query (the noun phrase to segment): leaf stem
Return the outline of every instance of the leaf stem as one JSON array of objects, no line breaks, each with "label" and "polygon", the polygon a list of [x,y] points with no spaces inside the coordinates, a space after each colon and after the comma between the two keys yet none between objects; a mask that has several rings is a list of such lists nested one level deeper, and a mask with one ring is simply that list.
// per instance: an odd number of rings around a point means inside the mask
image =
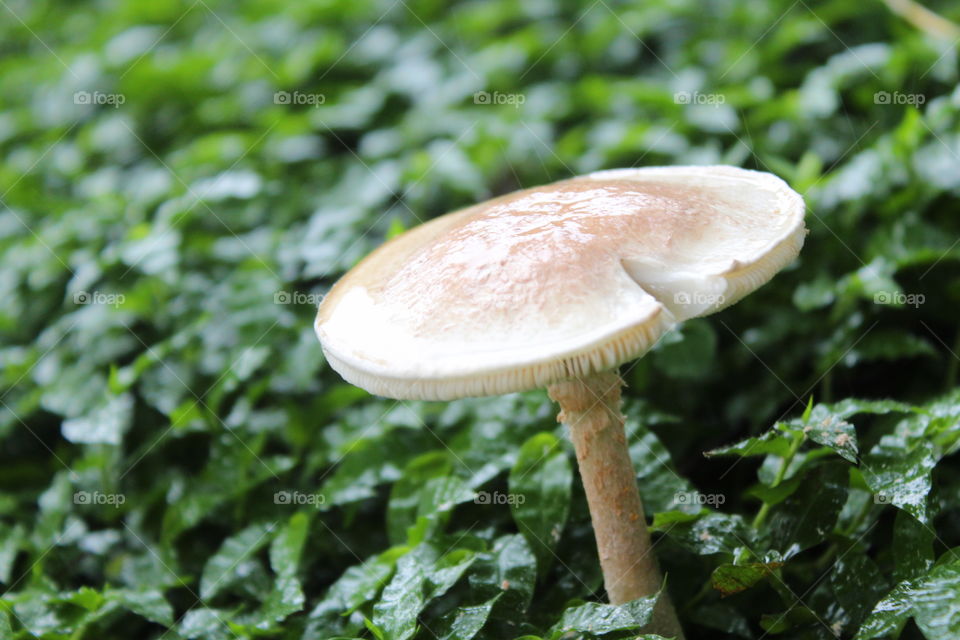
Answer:
[{"label": "leaf stem", "polygon": [[[790,466],[804,439],[804,434],[799,431],[794,438],[787,453],[782,459],[780,467],[770,487],[775,488],[781,484],[785,477]],[[757,529],[764,523],[771,506],[769,502],[764,502],[757,514],[752,524],[753,528]]]},{"label": "leaf stem", "polygon": [[[781,464],[773,481],[769,487],[776,488],[785,478],[790,466],[802,443],[805,437],[802,431],[796,434],[787,452],[781,460]],[[762,526],[768,516],[771,506],[769,502],[764,501],[757,513],[752,523],[752,528],[756,530]],[[734,564],[738,564],[746,559],[747,555],[751,551],[744,546],[738,553]]]}]

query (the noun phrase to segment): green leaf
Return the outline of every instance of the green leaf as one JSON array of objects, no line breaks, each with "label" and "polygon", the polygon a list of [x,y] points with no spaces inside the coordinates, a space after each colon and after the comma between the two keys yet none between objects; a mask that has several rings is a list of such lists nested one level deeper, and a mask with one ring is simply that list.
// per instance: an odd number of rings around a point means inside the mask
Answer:
[{"label": "green leaf", "polygon": [[408,544],[413,545],[430,538],[434,533],[443,530],[450,518],[453,509],[459,504],[474,500],[475,494],[466,484],[463,480],[455,476],[443,476],[429,479],[418,493],[419,500],[416,511],[416,525],[408,528]]},{"label": "green leaf", "polygon": [[754,485],[747,491],[746,495],[752,496],[771,506],[775,506],[793,494],[801,485],[803,481],[803,476],[796,476],[782,482],[775,487],[771,487],[765,484],[761,483]]},{"label": "green leaf", "polygon": [[932,478],[931,474],[939,459],[934,443],[921,439],[915,440],[909,443],[901,437],[888,435],[882,437],[879,443],[864,457],[861,468],[864,478],[879,504],[891,504],[906,511],[923,524],[929,524],[931,516],[928,500],[932,485]]},{"label": "green leaf", "polygon": [[108,397],[103,404],[88,414],[81,417],[65,420],[61,428],[64,438],[71,442],[83,444],[103,444],[120,445],[123,434],[129,426],[133,413],[133,396],[127,393]]},{"label": "green leaf", "polygon": [[955,560],[934,567],[925,576],[902,582],[877,604],[856,635],[854,640],[867,640],[897,635],[909,618],[914,617],[918,626],[929,640],[952,640],[960,635],[960,599],[957,595],[960,591],[960,561]]},{"label": "green leaf", "polygon": [[549,433],[540,433],[527,440],[521,448],[516,462],[510,473],[509,480],[511,512],[514,520],[536,554],[539,570],[544,576],[553,556],[553,551],[560,539],[569,514],[572,477],[572,469],[563,446],[556,436]]},{"label": "green leaf", "polygon": [[417,617],[426,604],[424,592],[427,575],[426,567],[435,560],[435,553],[427,544],[421,544],[399,559],[394,576],[384,589],[380,599],[374,607],[372,623],[383,632],[384,636],[393,640],[402,640],[412,637],[417,629]]},{"label": "green leaf", "polygon": [[310,520],[306,513],[301,512],[293,515],[284,527],[280,529],[271,542],[269,553],[271,567],[276,575],[276,581],[268,598],[264,603],[262,615],[265,619],[278,622],[290,614],[303,609],[305,598],[300,581],[297,576],[300,560],[307,538]]},{"label": "green leaf", "polygon": [[392,640],[403,640],[416,634],[418,616],[430,601],[442,595],[457,581],[476,558],[473,553],[465,550],[454,550],[442,555],[431,545],[424,543],[419,545],[398,560],[394,576],[385,587],[379,600],[373,608],[373,624]]},{"label": "green leaf", "polygon": [[22,526],[18,525],[10,528],[0,527],[0,583],[4,583],[9,584],[17,555],[26,537],[25,532]]},{"label": "green leaf", "polygon": [[428,594],[427,598],[428,602],[445,594],[461,577],[477,558],[476,554],[472,551],[467,549],[458,549],[448,552],[438,559],[427,575]]},{"label": "green leaf", "polygon": [[652,618],[653,610],[659,596],[655,595],[645,598],[641,598],[619,606],[599,603],[588,603],[567,608],[560,619],[551,630],[551,638],[555,640],[571,632],[598,635],[620,631],[627,631],[640,628],[649,623]]},{"label": "green leaf", "polygon": [[208,560],[204,568],[200,583],[200,597],[207,601],[217,595],[240,578],[238,568],[272,538],[271,534],[275,528],[273,523],[257,523],[249,526],[238,533],[227,538],[216,553]]},{"label": "green leaf", "polygon": [[953,640],[960,636],[960,562],[956,561],[934,567],[929,573],[911,592],[912,608],[916,623],[928,640]]},{"label": "green leaf", "polygon": [[491,551],[479,554],[469,577],[470,586],[480,598],[489,599],[499,598],[495,609],[504,616],[516,616],[525,613],[532,600],[537,574],[536,559],[524,536],[518,534],[502,536],[496,540]]},{"label": "green leaf", "polygon": [[736,443],[705,452],[706,457],[731,456],[745,457],[771,454],[781,457],[785,457],[790,450],[793,438],[791,433],[785,431],[786,425],[778,424],[772,429],[757,437],[751,437]]},{"label": "green leaf", "polygon": [[813,418],[818,418],[824,415],[831,415],[841,419],[846,419],[858,414],[864,413],[882,415],[893,413],[914,413],[918,409],[908,404],[892,400],[868,400],[853,398],[848,398],[836,403],[816,406],[811,414]]},{"label": "green leaf", "polygon": [[853,425],[836,415],[830,413],[823,405],[819,405],[814,408],[802,431],[813,442],[829,447],[834,450],[842,457],[850,462],[856,463],[858,459],[858,451],[857,436]]},{"label": "green leaf", "polygon": [[829,576],[827,584],[829,591],[828,599],[833,620],[839,621],[844,629],[855,629],[869,613],[874,605],[889,587],[876,564],[865,554],[855,549],[855,541],[849,548],[841,550]]},{"label": "green leaf", "polygon": [[[692,485],[680,476],[674,467],[669,451],[652,431],[636,419],[628,418],[625,425],[628,436],[630,457],[635,469],[645,511],[649,514],[675,509],[695,511],[700,507],[691,503],[681,504],[677,501],[678,494],[691,495],[693,490]],[[638,411],[649,411],[645,406]]]},{"label": "green leaf", "polygon": [[815,625],[819,625],[817,614],[807,606],[799,605],[793,606],[782,613],[774,614],[763,614],[760,618],[759,624],[764,631],[768,634],[778,634],[783,633],[794,628],[811,628]]},{"label": "green leaf", "polygon": [[926,573],[934,563],[934,548],[935,532],[931,527],[918,521],[906,512],[901,510],[897,512],[894,524],[892,548],[895,562],[894,577],[898,582],[911,579]]},{"label": "green leaf", "polygon": [[711,370],[711,364],[715,356],[717,340],[715,332],[711,324],[707,321],[695,319],[686,322],[676,331],[672,332],[659,342],[652,355],[655,366],[669,377],[679,379],[701,379],[708,375]]},{"label": "green leaf", "polygon": [[753,586],[779,568],[784,563],[751,563],[740,565],[728,564],[719,565],[711,575],[711,585],[715,590],[720,591],[723,596],[728,596],[745,590]]},{"label": "green leaf", "polygon": [[407,540],[407,529],[416,523],[424,484],[434,478],[448,475],[452,468],[450,457],[445,451],[431,451],[416,457],[407,464],[400,478],[392,487],[387,510],[387,526],[390,539],[395,545]]},{"label": "green leaf", "polygon": [[811,281],[801,283],[795,290],[793,296],[793,303],[801,312],[806,312],[825,307],[834,302],[835,298],[835,285],[834,280],[822,274],[821,276]]},{"label": "green leaf", "polygon": [[731,515],[704,510],[697,514],[689,514],[681,512],[673,512],[657,513],[650,530],[661,532],[676,540],[688,549],[700,555],[709,555],[717,553],[733,554],[739,547],[753,545],[753,532],[739,515]]},{"label": "green leaf", "polygon": [[231,616],[227,611],[204,607],[200,607],[189,610],[180,621],[177,630],[180,635],[191,640],[224,640],[235,636],[225,622]]},{"label": "green leaf", "polygon": [[435,628],[436,640],[470,640],[476,636],[485,624],[495,603],[499,597],[499,595],[492,598],[483,604],[470,606],[460,606],[443,616]]},{"label": "green leaf", "polygon": [[136,591],[132,590],[117,590],[109,593],[109,598],[118,602],[124,607],[146,619],[161,625],[169,627],[173,626],[174,618],[173,608],[161,591],[155,590]]},{"label": "green leaf", "polygon": [[323,598],[310,613],[307,629],[313,633],[312,637],[331,633],[334,628],[337,633],[355,633],[358,629],[347,620],[344,616],[377,598],[381,589],[389,580],[395,568],[397,560],[409,551],[409,547],[393,547],[382,553],[370,558],[358,565],[348,568],[329,588]]},{"label": "green leaf", "polygon": [[786,500],[775,507],[765,529],[770,539],[771,547],[778,550],[788,558],[803,550],[823,542],[831,532],[847,498],[848,472],[846,465],[839,462],[826,462],[807,472],[798,490]]}]

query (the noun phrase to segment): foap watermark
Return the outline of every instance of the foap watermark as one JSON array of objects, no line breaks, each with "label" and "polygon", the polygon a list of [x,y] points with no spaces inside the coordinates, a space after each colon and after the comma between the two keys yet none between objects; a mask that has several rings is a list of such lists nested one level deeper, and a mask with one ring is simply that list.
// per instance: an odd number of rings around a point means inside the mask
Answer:
[{"label": "foap watermark", "polygon": [[119,493],[105,493],[98,491],[89,492],[87,491],[78,491],[74,493],[73,500],[74,504],[79,505],[109,505],[118,508],[126,502],[125,494]]},{"label": "foap watermark", "polygon": [[526,499],[525,494],[515,493],[506,493],[497,491],[491,492],[481,491],[476,494],[474,501],[475,504],[484,505],[521,505],[525,503]]},{"label": "foap watermark", "polygon": [[912,306],[916,308],[925,303],[925,294],[906,293],[895,291],[881,291],[874,294],[874,303],[880,305]]},{"label": "foap watermark", "polygon": [[324,94],[320,93],[309,93],[297,91],[290,92],[281,90],[274,93],[273,100],[275,104],[282,105],[304,105],[311,106],[315,108],[325,103],[326,99]]},{"label": "foap watermark", "polygon": [[126,102],[126,98],[124,94],[120,93],[109,93],[97,91],[90,92],[88,91],[78,91],[73,94],[73,103],[79,105],[105,105],[117,108]]},{"label": "foap watermark", "polygon": [[879,105],[905,105],[920,106],[925,103],[926,99],[925,94],[911,93],[903,93],[899,91],[890,92],[884,91],[879,91],[874,94],[874,104]]},{"label": "foap watermark", "polygon": [[725,503],[725,495],[720,493],[712,494],[705,494],[695,491],[675,491],[672,502],[676,505],[707,505],[715,508]]},{"label": "foap watermark", "polygon": [[73,300],[75,305],[105,305],[117,308],[125,303],[125,295],[121,293],[112,293],[97,291],[81,291],[74,293]]},{"label": "foap watermark", "polygon": [[525,95],[521,93],[503,93],[498,91],[490,92],[481,90],[474,93],[473,98],[474,104],[481,105],[511,105],[518,109],[525,102]]},{"label": "foap watermark", "polygon": [[899,495],[897,492],[881,491],[873,495],[874,503],[880,505],[884,505],[893,504],[898,501]]},{"label": "foap watermark", "polygon": [[724,294],[702,292],[698,291],[692,292],[682,292],[674,293],[674,304],[681,305],[695,305],[699,306],[704,305],[710,306],[721,305],[725,302]]},{"label": "foap watermark", "polygon": [[306,493],[295,490],[293,491],[281,491],[275,492],[273,498],[274,504],[294,506],[313,506],[318,507],[325,504],[326,500],[324,495],[320,493]]},{"label": "foap watermark", "polygon": [[689,92],[688,91],[675,92],[673,98],[675,104],[684,105],[699,105],[718,106],[724,104],[726,101],[725,95],[721,93],[702,93],[698,91]]},{"label": "foap watermark", "polygon": [[315,293],[308,293],[300,291],[278,291],[274,293],[274,303],[284,305],[307,305],[318,306],[323,299],[323,295]]}]

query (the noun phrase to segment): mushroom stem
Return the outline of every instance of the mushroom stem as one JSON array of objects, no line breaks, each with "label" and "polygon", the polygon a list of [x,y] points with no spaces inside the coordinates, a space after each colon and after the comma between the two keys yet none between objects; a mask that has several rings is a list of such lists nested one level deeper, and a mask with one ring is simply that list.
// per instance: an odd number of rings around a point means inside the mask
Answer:
[{"label": "mushroom stem", "polygon": [[[620,604],[657,593],[663,581],[652,548],[633,466],[629,456],[624,426],[624,417],[620,411],[622,380],[616,372],[601,372],[585,378],[559,382],[548,386],[548,394],[561,408],[557,419],[569,428],[588,502],[607,593],[611,604]],[[683,633],[672,605],[665,592],[658,601],[652,621],[645,632],[683,639]]]}]

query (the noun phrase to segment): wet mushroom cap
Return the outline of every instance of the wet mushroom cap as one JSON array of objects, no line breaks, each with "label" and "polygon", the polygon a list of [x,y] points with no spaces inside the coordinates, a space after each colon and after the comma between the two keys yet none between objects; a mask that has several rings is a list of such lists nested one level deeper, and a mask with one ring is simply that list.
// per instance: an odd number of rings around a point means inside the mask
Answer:
[{"label": "wet mushroom cap", "polygon": [[675,323],[727,307],[766,282],[797,256],[805,237],[803,199],[774,175],[725,166],[624,169],[599,172],[513,193],[436,218],[397,237],[375,250],[335,284],[320,306],[314,326],[330,365],[348,381],[375,394],[400,399],[444,399],[498,394],[544,387],[559,380],[606,370],[641,356]]}]

